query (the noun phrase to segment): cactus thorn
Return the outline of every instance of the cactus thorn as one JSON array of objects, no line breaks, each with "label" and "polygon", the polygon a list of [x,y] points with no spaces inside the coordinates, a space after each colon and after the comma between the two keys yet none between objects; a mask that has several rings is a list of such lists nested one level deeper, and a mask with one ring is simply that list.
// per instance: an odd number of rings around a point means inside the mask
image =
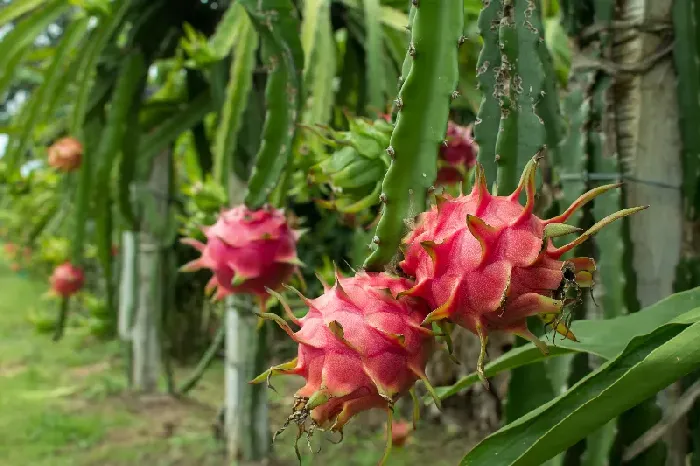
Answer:
[{"label": "cactus thorn", "polygon": [[386,150],[386,152],[393,160],[395,157],[395,151],[392,146],[388,146]]},{"label": "cactus thorn", "polygon": [[454,90],[451,95],[451,99],[453,100],[457,99],[460,95],[460,92],[458,90]]},{"label": "cactus thorn", "polygon": [[411,57],[415,58],[416,54],[416,50],[414,45],[412,41],[409,45],[408,52]]},{"label": "cactus thorn", "polygon": [[467,40],[467,37],[463,35],[459,37],[458,43],[458,47],[459,47],[464,44]]},{"label": "cactus thorn", "polygon": [[385,193],[381,193],[379,197],[379,198],[382,203],[386,203],[388,199],[386,194]]}]

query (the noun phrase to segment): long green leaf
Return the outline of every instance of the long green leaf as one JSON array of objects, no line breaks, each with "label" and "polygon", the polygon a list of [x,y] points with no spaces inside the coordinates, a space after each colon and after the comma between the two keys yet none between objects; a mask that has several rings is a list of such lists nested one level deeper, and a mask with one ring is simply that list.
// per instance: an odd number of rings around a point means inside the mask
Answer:
[{"label": "long green leaf", "polygon": [[82,65],[78,75],[78,92],[75,98],[71,119],[69,126],[71,132],[77,139],[82,140],[82,129],[88,104],[93,76],[95,70],[101,53],[114,32],[120,25],[128,9],[131,4],[131,0],[124,0],[115,11],[113,15],[106,19],[102,19],[94,35],[89,42],[82,57]]},{"label": "long green leaf", "polygon": [[44,7],[37,12],[16,24],[12,30],[4,36],[0,42],[0,69],[2,72],[0,75],[0,96],[3,96],[10,86],[13,80],[15,73],[15,69],[21,62],[23,57],[33,43],[36,37],[62,14],[66,12],[71,6],[63,0],[55,0]]},{"label": "long green leaf", "polygon": [[561,396],[500,430],[480,443],[464,457],[461,464],[466,466],[493,465],[496,457],[499,465],[537,466],[572,445],[626,410],[640,403],[683,376],[700,367],[700,307],[690,312],[646,335],[635,337],[618,357],[601,366]]},{"label": "long green leaf", "polygon": [[[700,305],[700,287],[682,293],[678,293],[636,313],[607,320],[582,320],[573,322],[571,327],[579,342],[564,340],[549,348],[550,352],[548,356],[543,355],[534,345],[528,344],[514,349],[486,365],[485,373],[488,378],[501,372],[552,357],[578,352],[586,352],[609,360],[619,354],[632,338],[645,334]],[[472,373],[450,386],[435,389],[442,400],[466,389],[479,380],[476,373]]]},{"label": "long green leaf", "polygon": [[[336,44],[333,36],[330,13],[330,2],[326,0],[306,3],[306,10],[314,9],[313,13],[305,17],[302,26],[302,44],[305,56],[303,75],[304,75],[303,85],[305,105],[301,119],[304,125],[326,125],[330,120],[334,98],[333,93],[333,81],[336,71]],[[307,143],[312,147],[312,151],[321,151],[320,141],[316,139],[306,140],[296,139],[300,143]]]},{"label": "long green leaf", "polygon": [[149,173],[152,159],[163,150],[178,137],[181,133],[186,131],[204,118],[206,114],[214,110],[214,104],[208,92],[204,92],[187,103],[182,105],[182,110],[165,121],[148,134],[142,136],[140,144],[138,171],[140,175]]},{"label": "long green leaf", "polygon": [[380,4],[379,0],[363,0],[364,12],[364,19],[366,34],[365,40],[366,62],[366,75],[369,103],[372,108],[372,112],[383,112],[386,102],[386,81],[384,75],[384,59],[383,34],[380,20],[381,16],[380,11]]},{"label": "long green leaf", "polygon": [[125,58],[119,70],[119,77],[113,93],[107,115],[106,126],[102,133],[95,158],[98,165],[97,176],[97,185],[99,189],[95,194],[96,208],[96,241],[98,253],[98,258],[102,267],[102,273],[105,279],[107,308],[111,313],[114,308],[114,302],[112,276],[112,239],[113,227],[112,196],[110,188],[111,174],[113,170],[115,161],[121,149],[123,140],[126,133],[129,113],[137,93],[145,79],[147,69],[143,54],[139,51],[134,51]]},{"label": "long green leaf", "polygon": [[9,23],[34,10],[45,4],[49,0],[22,0],[20,1],[11,1],[0,9],[0,27],[2,27]]},{"label": "long green leaf", "polygon": [[15,167],[32,143],[32,136],[45,110],[50,111],[49,105],[56,95],[61,95],[69,83],[62,76],[70,62],[70,55],[79,44],[87,31],[88,19],[84,18],[71,23],[60,41],[50,65],[44,74],[43,83],[34,90],[21,115],[21,131],[7,157],[9,170]]},{"label": "long green leaf", "polygon": [[226,89],[225,101],[221,111],[220,121],[216,131],[216,139],[214,153],[214,178],[223,186],[227,186],[231,165],[226,161],[235,154],[238,142],[238,137],[252,84],[252,72],[255,65],[255,55],[258,45],[257,33],[243,7],[238,4],[234,4],[229,8],[241,10],[237,16],[235,33],[236,37],[232,52],[233,56],[229,79]]},{"label": "long green leaf", "polygon": [[240,6],[238,2],[231,2],[231,4],[224,14],[221,20],[218,22],[216,30],[209,40],[208,44],[215,57],[222,58],[229,54],[235,43],[238,38],[240,24],[240,17],[245,15],[245,11]]},{"label": "long green leaf", "polygon": [[[408,17],[405,13],[390,6],[381,5],[379,11],[378,17],[380,22],[384,25],[401,32],[406,32],[406,26],[409,22]],[[361,0],[342,0],[342,3],[351,8],[358,10],[362,7]]]},{"label": "long green leaf", "polygon": [[266,87],[266,103],[267,113],[262,135],[262,142],[249,180],[245,203],[252,208],[257,208],[266,202],[279,180],[285,167],[290,161],[291,149],[296,127],[296,123],[300,108],[301,85],[300,80],[303,67],[303,53],[299,37],[300,23],[294,6],[290,0],[241,0],[240,4],[245,7],[260,35],[261,40],[264,45],[265,61],[271,70]]}]

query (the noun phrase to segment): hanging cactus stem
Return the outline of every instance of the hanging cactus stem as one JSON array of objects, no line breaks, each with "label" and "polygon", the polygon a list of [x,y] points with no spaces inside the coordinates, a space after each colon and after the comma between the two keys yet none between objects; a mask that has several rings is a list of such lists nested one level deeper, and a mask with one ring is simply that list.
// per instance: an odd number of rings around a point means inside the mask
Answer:
[{"label": "hanging cactus stem", "polygon": [[463,31],[464,9],[462,0],[423,0],[412,5],[411,38],[402,72],[403,81],[398,96],[402,103],[398,113],[387,152],[392,161],[382,184],[382,191],[386,199],[376,233],[378,243],[363,265],[369,270],[381,270],[393,260],[406,229],[406,223],[424,209],[427,192],[436,180],[437,153],[446,133],[451,96],[456,90],[459,76],[458,63],[458,44]]}]

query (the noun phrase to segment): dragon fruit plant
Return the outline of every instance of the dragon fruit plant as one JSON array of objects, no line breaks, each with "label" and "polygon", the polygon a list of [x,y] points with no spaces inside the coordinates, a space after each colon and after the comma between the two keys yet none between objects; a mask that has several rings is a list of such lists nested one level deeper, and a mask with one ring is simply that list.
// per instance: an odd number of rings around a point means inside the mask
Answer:
[{"label": "dragon fruit plant", "polygon": [[349,278],[343,278],[336,271],[336,281],[333,287],[324,286],[325,292],[318,298],[311,300],[300,295],[310,310],[303,318],[297,319],[280,296],[289,318],[300,329],[294,332],[285,320],[273,313],[262,316],[276,321],[298,345],[298,356],[291,361],[272,367],[253,381],[258,383],[280,374],[302,376],[307,383],[296,392],[293,412],[275,436],[292,423],[297,425],[297,441],[305,431],[309,440],[316,429],[342,433],[344,425],[357,413],[374,408],[385,409],[388,414],[388,447],[391,443],[392,407],[397,398],[411,391],[415,382],[420,379],[432,390],[424,371],[433,343],[433,332],[422,324],[429,310],[424,302],[408,296],[396,297],[413,286],[412,281],[382,273],[370,273],[360,272]]},{"label": "dragon fruit plant", "polygon": [[203,228],[206,239],[206,244],[192,238],[182,239],[183,243],[193,246],[202,254],[199,258],[183,266],[181,270],[190,272],[202,269],[210,269],[214,274],[207,286],[207,291],[216,292],[214,299],[219,301],[229,294],[240,293],[248,293],[259,297],[262,307],[268,294],[267,289],[279,289],[301,263],[296,254],[296,243],[300,234],[290,227],[282,210],[278,210],[267,206],[257,210],[248,209],[244,204],[228,210],[223,211],[214,225]]},{"label": "dragon fruit plant", "polygon": [[52,167],[64,172],[71,172],[77,170],[81,165],[83,154],[83,146],[77,139],[70,137],[66,137],[58,140],[51,145],[48,150],[48,164]]}]

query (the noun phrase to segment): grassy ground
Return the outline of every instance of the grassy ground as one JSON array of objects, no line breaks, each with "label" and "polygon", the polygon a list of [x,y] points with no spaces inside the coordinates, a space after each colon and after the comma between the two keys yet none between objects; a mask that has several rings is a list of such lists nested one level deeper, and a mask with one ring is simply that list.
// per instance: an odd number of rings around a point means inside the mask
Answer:
[{"label": "grassy ground", "polygon": [[[141,466],[217,466],[226,464],[212,426],[222,394],[221,366],[212,368],[189,400],[176,400],[166,396],[138,397],[127,392],[124,365],[115,342],[100,342],[76,329],[69,329],[64,339],[57,343],[51,341],[50,335],[38,334],[27,318],[34,313],[50,311],[56,304],[41,298],[46,289],[44,283],[12,273],[4,262],[0,261],[0,466]],[[368,413],[348,425],[343,443],[336,446],[317,438],[315,447],[323,446],[321,453],[310,455],[304,441],[304,464],[356,466],[375,465],[381,454],[384,442],[383,417],[380,413]],[[430,462],[432,466],[456,465],[468,446],[458,436],[449,437],[442,427],[423,421],[421,428],[410,439],[406,447],[394,450],[389,465],[410,465]],[[291,429],[277,440],[270,465],[296,465],[292,445],[294,433]],[[273,428],[281,425],[291,405],[291,397],[272,394],[270,414]],[[275,383],[278,392],[292,395],[295,386]],[[188,369],[179,367],[177,374],[181,381]]]}]

